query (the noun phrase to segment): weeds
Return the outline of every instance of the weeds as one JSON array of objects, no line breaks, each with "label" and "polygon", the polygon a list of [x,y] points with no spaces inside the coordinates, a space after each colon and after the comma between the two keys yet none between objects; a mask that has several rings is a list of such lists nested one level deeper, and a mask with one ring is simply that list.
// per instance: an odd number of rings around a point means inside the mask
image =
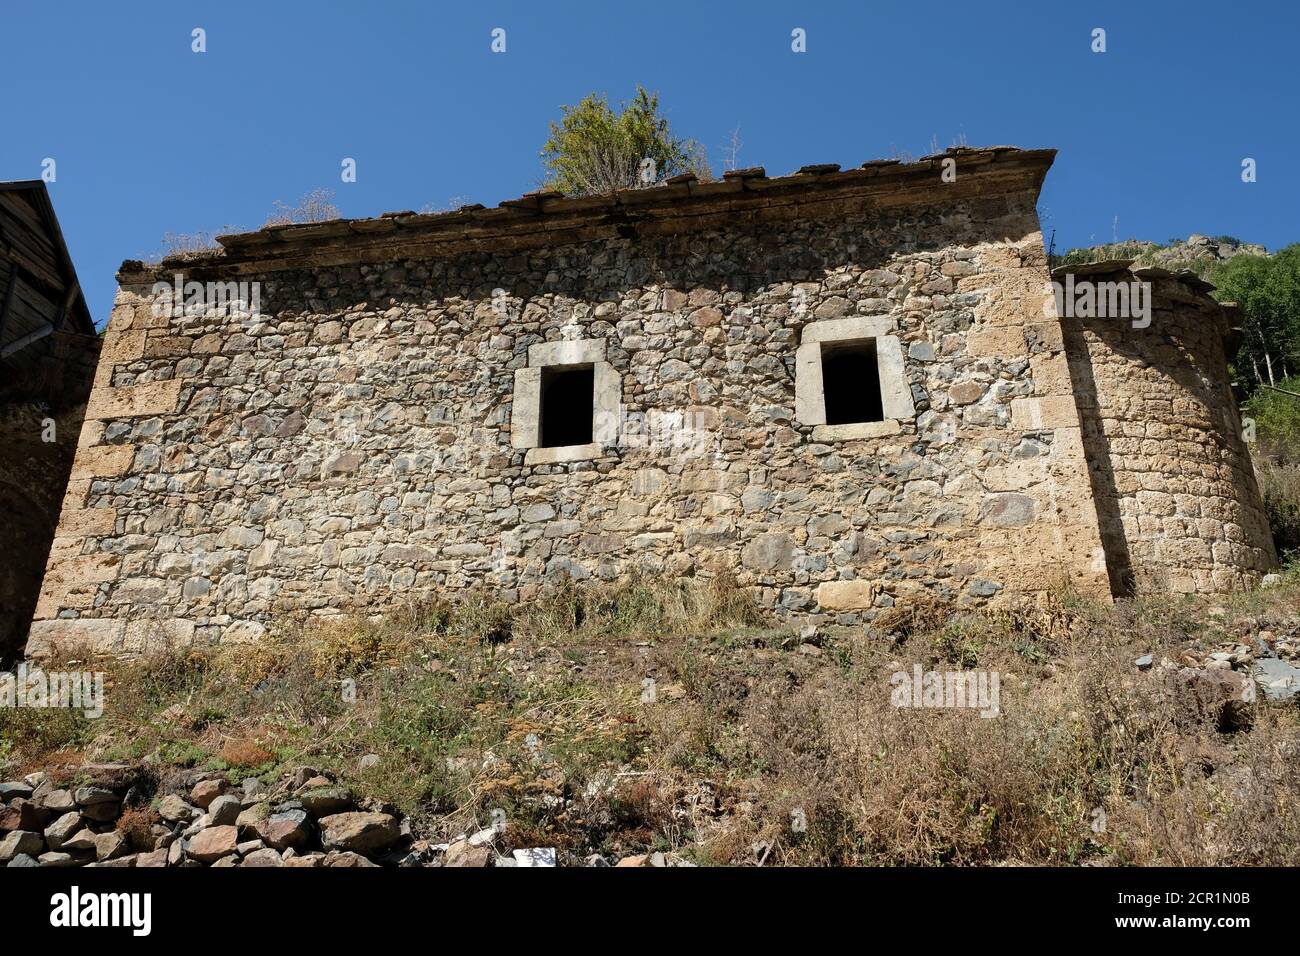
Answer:
[{"label": "weeds", "polygon": [[[1001,863],[1282,864],[1300,863],[1300,711],[1257,705],[1251,724],[1229,732],[1189,711],[1158,669],[1139,673],[1132,662],[1139,653],[1177,658],[1181,648],[1246,637],[1263,626],[1293,634],[1299,628],[1293,584],[1208,603],[1153,595],[1110,608],[1066,598],[975,612],[926,605],[893,608],[868,630],[827,629],[812,646],[766,620],[727,579],[681,583],[644,578],[584,587],[565,585],[516,607],[477,591],[454,603],[417,603],[383,619],[347,618],[282,628],[255,646],[159,649],[133,662],[110,662],[106,714],[96,722],[68,712],[0,711],[0,759],[38,767],[60,754],[222,770],[234,778],[272,775],[303,764],[334,771],[353,790],[393,804],[434,838],[476,829],[503,812],[514,845],[547,845],[575,855],[672,850],[699,863],[969,865]],[[928,668],[986,669],[1002,675],[1001,717],[984,720],[972,711],[899,709],[891,706],[889,675],[918,663]]]}]

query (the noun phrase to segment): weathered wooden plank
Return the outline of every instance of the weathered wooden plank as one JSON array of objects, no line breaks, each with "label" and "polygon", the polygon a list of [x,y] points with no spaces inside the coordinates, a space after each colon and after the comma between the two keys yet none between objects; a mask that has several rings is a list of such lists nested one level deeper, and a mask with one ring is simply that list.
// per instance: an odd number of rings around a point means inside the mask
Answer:
[{"label": "weathered wooden plank", "polygon": [[[13,287],[17,311],[27,319],[39,315],[42,324],[58,326],[69,320],[80,330],[90,332],[93,326],[76,280],[75,270],[68,256],[44,185],[38,181],[0,184],[0,261],[3,265],[4,285],[0,286],[0,296]],[[9,275],[22,275],[23,283],[16,285],[7,280]],[[12,340],[13,328],[8,337]]]},{"label": "weathered wooden plank", "polygon": [[0,223],[3,227],[3,240],[6,245],[20,249],[25,255],[54,267],[58,262],[60,257],[56,247],[44,233],[33,232],[24,222],[9,216],[0,215]]},{"label": "weathered wooden plank", "polygon": [[24,249],[27,255],[47,263],[56,270],[62,258],[55,240],[49,233],[49,228],[41,219],[39,213],[28,204],[18,192],[0,193],[0,230],[6,242]]},{"label": "weathered wooden plank", "polygon": [[52,317],[37,310],[16,295],[11,300],[5,335],[6,340],[12,340],[33,329],[51,321]]},{"label": "weathered wooden plank", "polygon": [[46,228],[39,209],[29,200],[26,192],[14,191],[0,192],[0,205],[14,216],[24,222],[27,228],[42,235]]},{"label": "weathered wooden plank", "polygon": [[51,267],[23,253],[20,249],[11,246],[6,249],[0,249],[0,256],[30,276],[32,280],[53,294],[61,294],[66,288],[67,283],[57,268],[51,269]]},{"label": "weathered wooden plank", "polygon": [[56,313],[60,299],[44,294],[21,272],[16,275],[14,283],[17,297],[32,306],[35,310],[44,315],[52,315]]},{"label": "weathered wooden plank", "polygon": [[14,293],[14,282],[10,281],[7,286],[4,298],[0,303],[0,342],[4,342],[5,329],[7,322]]},{"label": "weathered wooden plank", "polygon": [[9,313],[3,333],[0,333],[0,347],[21,338],[25,335],[46,324],[23,309],[13,308]]}]

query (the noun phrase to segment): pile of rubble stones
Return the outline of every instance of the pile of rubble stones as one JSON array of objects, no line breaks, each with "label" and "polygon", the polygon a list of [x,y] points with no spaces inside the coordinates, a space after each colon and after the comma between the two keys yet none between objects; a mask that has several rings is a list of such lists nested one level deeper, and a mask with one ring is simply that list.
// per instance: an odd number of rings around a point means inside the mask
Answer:
[{"label": "pile of rubble stones", "polygon": [[1133,662],[1139,670],[1153,670],[1164,677],[1179,693],[1179,698],[1197,712],[1194,716],[1210,718],[1220,731],[1229,733],[1247,728],[1251,721],[1249,706],[1258,701],[1270,703],[1294,703],[1300,699],[1300,644],[1291,636],[1278,636],[1270,630],[1262,630],[1245,640],[1224,642],[1214,651],[1184,650],[1156,661],[1153,654],[1142,655]]},{"label": "pile of rubble stones", "polygon": [[496,852],[500,829],[493,827],[442,845],[415,838],[407,821],[392,808],[373,800],[358,799],[330,775],[306,767],[268,787],[260,778],[248,778],[234,784],[225,773],[181,773],[154,786],[144,769],[125,764],[97,764],[49,774],[40,772],[0,784],[0,865],[11,867],[190,867],[555,866],[554,848],[515,849],[508,857]]}]

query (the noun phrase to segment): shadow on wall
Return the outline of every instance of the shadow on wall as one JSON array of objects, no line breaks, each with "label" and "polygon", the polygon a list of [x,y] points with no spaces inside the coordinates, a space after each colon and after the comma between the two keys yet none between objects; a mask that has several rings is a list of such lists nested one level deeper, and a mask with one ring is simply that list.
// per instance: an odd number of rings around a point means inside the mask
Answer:
[{"label": "shadow on wall", "polygon": [[59,333],[49,337],[32,367],[11,376],[0,390],[0,667],[7,667],[21,653],[38,600],[39,591],[69,479],[99,348],[98,337]]},{"label": "shadow on wall", "polygon": [[0,566],[0,666],[7,666],[16,655],[26,635],[36,607],[39,585],[57,521],[57,506],[52,514],[47,504],[39,501],[23,488],[9,482],[0,482]]},{"label": "shadow on wall", "polygon": [[1081,421],[1081,434],[1093,496],[1098,514],[1101,543],[1105,554],[1110,588],[1114,597],[1131,597],[1136,589],[1131,557],[1121,515],[1118,488],[1112,462],[1112,447],[1104,428],[1097,400],[1097,384],[1091,355],[1078,320],[1062,319],[1064,340]]}]

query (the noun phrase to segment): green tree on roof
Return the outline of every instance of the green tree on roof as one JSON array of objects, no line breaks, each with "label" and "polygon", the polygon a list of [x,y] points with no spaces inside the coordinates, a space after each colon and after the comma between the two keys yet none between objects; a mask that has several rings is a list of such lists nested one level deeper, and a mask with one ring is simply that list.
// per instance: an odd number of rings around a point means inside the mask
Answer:
[{"label": "green tree on roof", "polygon": [[702,179],[712,179],[702,147],[690,140],[675,137],[666,118],[659,113],[659,98],[638,85],[636,97],[616,111],[609,105],[606,95],[589,94],[576,105],[562,107],[562,119],[550,124],[550,135],[541,152],[547,172],[546,186],[569,195],[590,195],[659,184],[670,177],[691,171]]}]

